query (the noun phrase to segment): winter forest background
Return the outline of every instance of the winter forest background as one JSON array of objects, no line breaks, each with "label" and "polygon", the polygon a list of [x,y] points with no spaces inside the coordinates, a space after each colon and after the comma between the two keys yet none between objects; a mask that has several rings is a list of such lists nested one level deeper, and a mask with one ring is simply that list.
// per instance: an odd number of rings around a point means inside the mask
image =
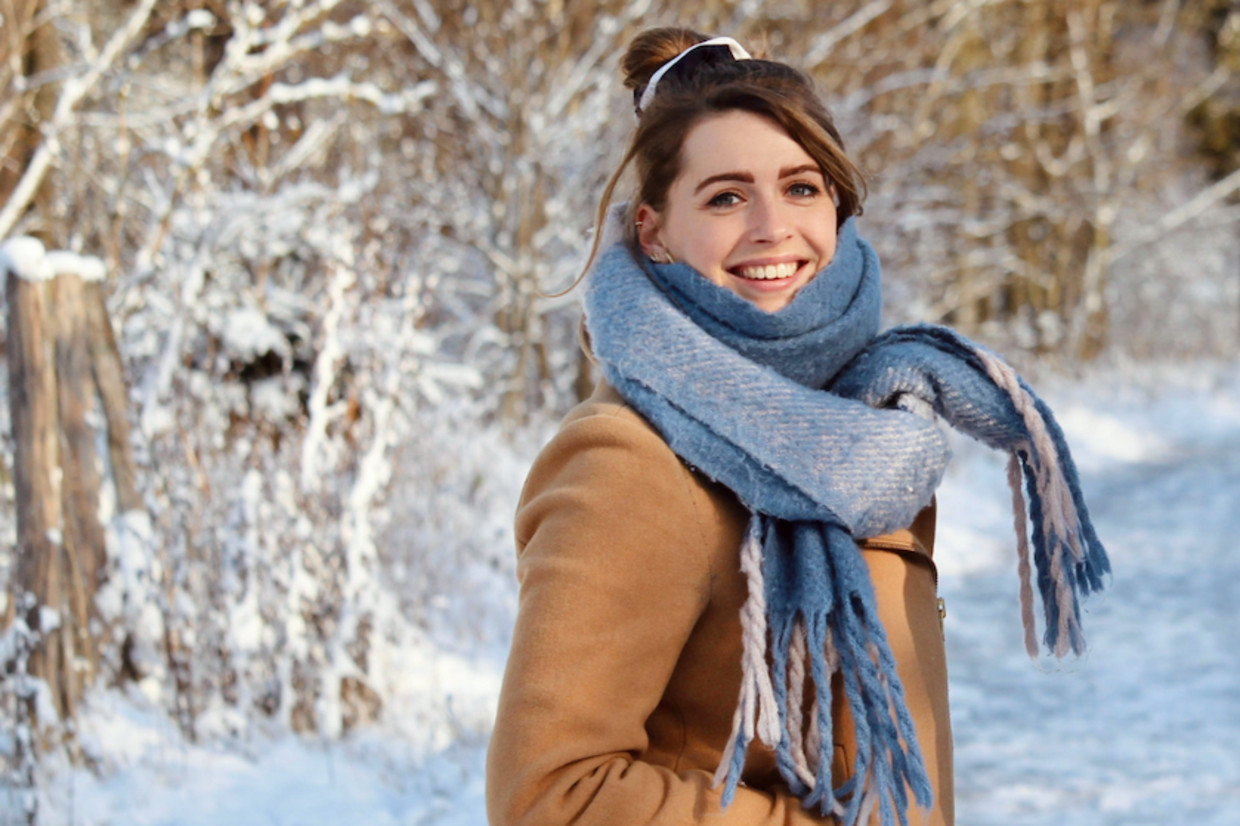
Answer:
[{"label": "winter forest background", "polygon": [[[466,3],[461,0],[0,0],[0,240],[31,235],[70,272],[99,272],[126,382],[138,507],[123,506],[105,480],[99,516],[106,541],[85,625],[71,616],[73,549],[50,543],[66,572],[62,605],[25,601],[8,373],[0,384],[0,662],[0,823],[481,823],[481,764],[516,600],[510,518],[527,463],[593,378],[577,346],[577,296],[546,297],[575,278],[588,247],[597,197],[632,124],[631,98],[619,87],[618,55],[635,30],[668,22],[731,35],[813,74],[871,183],[864,224],[885,265],[886,320],[947,322],[991,345],[1069,406],[1064,426],[1083,440],[1083,469],[1145,468],[1169,445],[1238,458],[1240,312],[1240,5],[1233,0],[520,0]],[[1003,798],[985,767],[1013,759],[959,740],[963,823],[1106,823],[1103,817],[1020,820],[1039,806],[1036,784]],[[940,543],[990,547],[987,496],[1002,504],[1001,473],[965,446],[953,485],[972,506],[946,504]],[[986,694],[971,683],[970,629],[953,617],[948,624],[958,728],[986,717]],[[1143,793],[1172,801],[1172,812],[1194,812],[1156,774],[1078,805],[1149,812]],[[1213,497],[1221,512],[1236,509],[1240,480],[1212,465],[1164,496]],[[1194,774],[1235,808],[1240,773],[1207,747]],[[1229,669],[1199,708],[1233,709],[1240,701],[1233,634],[1212,661]],[[29,659],[41,648],[70,652],[53,686]],[[1006,691],[1033,693],[1037,669],[1018,661]],[[4,372],[12,366],[10,295],[0,320]],[[38,259],[6,245],[8,270],[39,268]],[[1010,609],[1014,585],[1004,578],[995,601]],[[1136,626],[1155,608],[1125,613]],[[105,436],[98,409],[86,421]]]}]

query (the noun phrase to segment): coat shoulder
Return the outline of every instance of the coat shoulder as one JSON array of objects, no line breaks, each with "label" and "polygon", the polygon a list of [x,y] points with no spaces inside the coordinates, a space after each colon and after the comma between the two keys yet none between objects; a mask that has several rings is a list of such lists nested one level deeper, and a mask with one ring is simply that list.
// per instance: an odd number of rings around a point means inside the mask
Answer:
[{"label": "coat shoulder", "polygon": [[712,570],[721,551],[734,553],[747,513],[730,491],[688,467],[667,444],[655,428],[605,382],[565,417],[558,432],[540,452],[527,478],[518,507],[516,536],[519,551],[550,513],[573,510],[592,520],[613,518],[625,524],[644,523],[678,535],[680,542],[703,550]]},{"label": "coat shoulder", "polygon": [[563,481],[566,472],[576,484],[597,484],[620,492],[625,485],[645,477],[672,479],[682,476],[688,470],[651,424],[627,403],[611,385],[600,384],[592,396],[572,409],[563,420],[559,430],[541,451],[532,468],[522,496],[523,504],[548,482],[557,479]]}]

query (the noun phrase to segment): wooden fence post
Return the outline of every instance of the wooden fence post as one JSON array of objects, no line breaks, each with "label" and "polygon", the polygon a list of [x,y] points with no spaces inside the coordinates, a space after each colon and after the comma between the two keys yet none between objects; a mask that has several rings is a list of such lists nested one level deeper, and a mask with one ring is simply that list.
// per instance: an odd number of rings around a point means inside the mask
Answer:
[{"label": "wooden fence post", "polygon": [[61,719],[71,717],[99,666],[101,618],[94,600],[107,573],[106,533],[99,517],[101,484],[96,438],[100,420],[106,421],[107,457],[115,484],[118,512],[141,508],[130,447],[125,391],[120,360],[104,303],[102,263],[69,253],[46,253],[38,240],[23,238],[4,243],[0,255],[8,302],[10,402],[15,452],[14,484],[17,496],[18,544],[12,602],[33,634],[34,646],[28,661],[29,674],[43,680]]},{"label": "wooden fence post", "polygon": [[14,476],[17,511],[17,554],[11,601],[38,642],[28,659],[29,672],[45,681],[54,708],[64,717],[72,712],[72,656],[66,663],[63,630],[63,558],[57,394],[55,384],[54,331],[48,329],[53,319],[47,310],[48,285],[42,244],[33,239],[23,238],[7,242],[0,257],[5,273],[8,314],[8,355],[10,414],[15,453]]}]

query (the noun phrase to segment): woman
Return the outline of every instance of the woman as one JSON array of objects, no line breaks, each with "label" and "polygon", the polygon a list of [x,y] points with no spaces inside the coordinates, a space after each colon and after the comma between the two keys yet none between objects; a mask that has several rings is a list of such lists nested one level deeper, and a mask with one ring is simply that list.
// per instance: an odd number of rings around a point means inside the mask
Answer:
[{"label": "woman", "polygon": [[[878,337],[878,261],[854,228],[864,189],[825,108],[804,76],[782,63],[752,59],[737,43],[680,29],[655,29],[635,37],[622,63],[640,119],[624,161],[604,192],[600,223],[622,171],[632,161],[639,183],[616,243],[601,241],[586,300],[588,334],[606,381],[571,414],[531,469],[516,519],[521,603],[488,761],[488,807],[492,824],[953,823],[951,743],[944,650],[932,552],[934,528],[933,494],[947,457],[935,416],[1012,453],[1016,496],[1023,469],[1031,488],[1034,547],[1048,622],[1047,642],[1060,652],[1080,646],[1076,596],[1099,587],[1107,559],[1089,524],[1062,437],[1045,409],[1000,361],[942,328],[908,328]],[[1026,624],[1033,599],[1025,588]]]}]

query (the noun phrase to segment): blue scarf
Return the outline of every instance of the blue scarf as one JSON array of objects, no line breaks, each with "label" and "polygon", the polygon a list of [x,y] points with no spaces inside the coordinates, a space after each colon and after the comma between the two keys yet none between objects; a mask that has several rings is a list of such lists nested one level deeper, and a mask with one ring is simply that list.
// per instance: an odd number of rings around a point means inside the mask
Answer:
[{"label": "blue scarf", "polygon": [[[1078,597],[1099,589],[1110,564],[1090,522],[1064,438],[1048,408],[998,357],[947,328],[925,325],[899,327],[878,336],[881,297],[878,258],[850,219],[841,227],[833,260],[783,309],[770,315],[683,264],[654,265],[620,242],[608,246],[591,272],[585,303],[590,342],[607,380],[654,426],[683,461],[732,490],[753,515],[740,554],[750,593],[742,612],[744,673],[732,737],[716,774],[726,806],[735,794],[749,743],[756,737],[775,750],[781,775],[803,802],[852,826],[880,811],[884,826],[906,822],[909,788],[919,805],[929,807],[932,793],[893,658],[876,607],[872,584],[856,541],[906,527],[931,500],[950,455],[937,419],[1010,455],[1009,478],[1020,525],[1028,517],[1031,534],[1018,530],[1026,647],[1036,656],[1029,558],[1034,562],[1045,618],[1044,643],[1057,655],[1083,650]],[[858,748],[850,781],[832,785],[831,677],[838,673],[853,716]],[[811,701],[810,720],[801,720],[806,697]]]}]

